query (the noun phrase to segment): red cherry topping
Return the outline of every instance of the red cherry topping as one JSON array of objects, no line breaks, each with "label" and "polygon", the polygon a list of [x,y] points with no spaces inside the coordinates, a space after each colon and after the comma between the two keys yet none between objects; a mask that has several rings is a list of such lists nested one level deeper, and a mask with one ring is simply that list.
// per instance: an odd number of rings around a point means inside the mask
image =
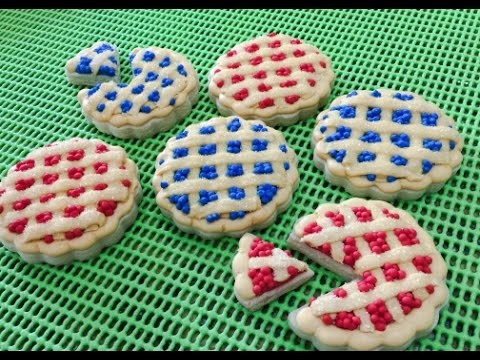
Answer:
[{"label": "red cherry topping", "polygon": [[269,107],[274,106],[274,100],[271,98],[266,98],[262,100],[261,100],[258,104],[261,109]]},{"label": "red cherry topping", "polygon": [[24,209],[31,204],[31,200],[27,198],[23,198],[23,199],[16,201],[12,204],[12,206],[15,211],[19,211]]},{"label": "red cherry topping", "polygon": [[29,188],[35,183],[35,179],[33,178],[29,178],[25,179],[21,179],[19,180],[15,183],[15,188],[17,191],[21,191],[25,190]]},{"label": "red cherry topping", "polygon": [[233,95],[234,99],[238,101],[241,101],[248,97],[249,93],[248,89],[247,88],[243,88],[238,91],[238,92]]},{"label": "red cherry topping", "polygon": [[75,218],[77,217],[84,211],[85,207],[81,205],[68,205],[64,210],[64,217],[69,218]]},{"label": "red cherry topping", "polygon": [[15,171],[19,171],[23,172],[33,168],[35,165],[35,161],[32,159],[27,159],[16,164],[16,166]]},{"label": "red cherry topping", "polygon": [[47,166],[53,166],[59,163],[61,159],[61,155],[57,155],[59,154],[55,155],[50,155],[45,157],[44,160],[44,165]]},{"label": "red cherry topping", "polygon": [[101,212],[102,213],[107,217],[113,215],[117,207],[117,203],[116,201],[106,200],[100,200],[97,205],[97,211]]},{"label": "red cherry topping", "polygon": [[10,232],[18,234],[22,234],[28,222],[28,219],[26,218],[21,218],[23,219],[18,219],[8,224],[8,228]]},{"label": "red cherry topping", "polygon": [[67,196],[75,198],[79,197],[82,194],[86,191],[85,187],[81,186],[77,188],[75,188],[69,189],[67,192]]},{"label": "red cherry topping", "polygon": [[69,240],[71,240],[82,236],[84,231],[80,228],[75,228],[69,231],[65,232],[65,238]]},{"label": "red cherry topping", "polygon": [[38,223],[43,223],[47,222],[53,218],[53,216],[52,212],[46,211],[48,212],[43,212],[36,215],[35,218]]},{"label": "red cherry topping", "polygon": [[289,104],[293,104],[297,102],[300,98],[300,96],[298,95],[290,95],[285,97],[285,102]]},{"label": "red cherry topping", "polygon": [[53,193],[45,193],[47,194],[42,194],[39,199],[40,201],[40,203],[44,203],[49,201],[51,199],[55,198],[56,195]]},{"label": "red cherry topping", "polygon": [[264,92],[268,91],[273,88],[271,86],[264,83],[260,83],[257,88],[260,92]]}]

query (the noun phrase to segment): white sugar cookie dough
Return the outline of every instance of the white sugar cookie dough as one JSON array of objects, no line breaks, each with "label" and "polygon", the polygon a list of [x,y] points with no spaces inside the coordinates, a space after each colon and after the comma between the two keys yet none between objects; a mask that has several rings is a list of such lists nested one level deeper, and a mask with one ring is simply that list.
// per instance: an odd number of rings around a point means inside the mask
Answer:
[{"label": "white sugar cookie dough", "polygon": [[331,103],[330,108],[321,112],[318,116],[312,136],[312,145],[314,149],[314,164],[322,170],[327,180],[336,185],[343,187],[353,196],[368,197],[389,201],[396,199],[416,199],[426,193],[439,191],[450,177],[456,173],[462,162],[463,141],[455,127],[455,121],[449,117],[436,105],[411,92],[401,92],[385,89],[372,91],[358,90],[337,98]]},{"label": "white sugar cookie dough", "polygon": [[120,68],[118,51],[115,46],[106,42],[100,41],[87,48],[82,50],[72,58],[67,61],[65,67],[65,74],[69,82],[76,85],[94,85],[98,83],[111,81],[118,82],[120,79]]},{"label": "white sugar cookie dough", "polygon": [[401,350],[409,346],[414,339],[427,335],[437,324],[440,310],[447,302],[449,294],[446,285],[447,266],[429,234],[421,228],[410,214],[383,201],[353,198],[339,204],[322,204],[311,214],[300,218],[295,224],[288,241],[289,245],[330,270],[352,281],[326,294],[311,298],[308,304],[289,314],[289,325],[299,336],[312,342],[320,350]]},{"label": "white sugar cookie dough", "polygon": [[77,94],[84,116],[102,132],[110,134],[120,138],[143,138],[150,137],[160,132],[165,132],[187,116],[198,99],[199,84],[197,74],[191,62],[182,55],[169,49],[156,47],[136,48],[130,54],[133,77],[129,84],[117,83],[113,81],[96,85],[89,89],[83,89]]},{"label": "white sugar cookie dough", "polygon": [[125,231],[134,221],[137,215],[137,205],[141,199],[142,191],[138,178],[137,167],[122,148],[109,145],[99,140],[74,139],[54,143],[35,150],[10,169],[0,183],[0,242],[8,249],[19,253],[22,259],[30,263],[44,262],[56,265],[66,264],[74,260],[86,260],[98,255],[102,249],[115,243],[121,239]]},{"label": "white sugar cookie dough", "polygon": [[278,214],[286,210],[290,203],[293,191],[297,188],[299,179],[297,167],[297,158],[293,150],[288,147],[282,134],[260,121],[247,121],[237,117],[219,117],[191,125],[174,137],[169,139],[165,147],[157,157],[152,184],[156,194],[156,201],[163,213],[172,219],[181,230],[199,235],[205,238],[213,239],[225,236],[239,237],[252,230],[266,227],[274,222]]},{"label": "white sugar cookie dough", "polygon": [[219,58],[209,74],[209,82],[208,89],[210,98],[216,105],[220,113],[225,116],[232,115],[238,115],[245,119],[259,119],[271,126],[281,126],[290,125],[315,115],[319,107],[325,105],[331,92],[335,77],[330,58],[324,54],[317,48],[298,39],[285,35],[271,33],[239,44]]}]

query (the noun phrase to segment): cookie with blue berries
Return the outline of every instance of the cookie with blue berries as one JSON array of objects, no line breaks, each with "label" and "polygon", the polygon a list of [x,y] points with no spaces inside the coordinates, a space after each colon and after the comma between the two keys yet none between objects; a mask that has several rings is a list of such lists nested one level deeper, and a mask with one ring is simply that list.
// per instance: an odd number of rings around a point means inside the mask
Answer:
[{"label": "cookie with blue berries", "polygon": [[396,199],[417,199],[425,193],[439,191],[451,176],[457,172],[462,162],[463,141],[455,127],[455,121],[434,104],[411,92],[403,92],[385,89],[371,91],[361,90],[352,92],[333,101],[330,107],[318,115],[312,138],[315,165],[324,172],[326,179],[336,185],[343,187],[352,195],[390,201]]},{"label": "cookie with blue berries", "polygon": [[108,133],[120,138],[145,138],[168,130],[187,116],[198,99],[198,93],[199,85],[197,73],[189,60],[182,55],[169,49],[157,47],[135,48],[130,54],[130,63],[132,68],[133,76],[129,84],[119,83],[112,81],[97,84],[89,89],[84,89],[79,92],[77,97],[81,105],[82,111],[87,120],[94,124],[101,132]]},{"label": "cookie with blue berries", "polygon": [[82,50],[72,58],[67,61],[65,67],[65,74],[69,82],[76,85],[92,85],[113,80],[112,81],[118,82],[120,78],[120,70],[118,50],[114,45],[103,41],[100,41],[87,48]]},{"label": "cookie with blue berries", "polygon": [[205,238],[213,239],[225,236],[240,237],[247,232],[266,227],[274,222],[278,214],[286,210],[290,203],[292,195],[298,184],[297,158],[293,150],[288,147],[282,134],[259,120],[247,120],[237,117],[219,117],[191,125],[174,137],[167,141],[165,149],[158,155],[152,184],[156,194],[156,201],[163,214],[172,218],[175,224],[183,231],[197,234]]}]

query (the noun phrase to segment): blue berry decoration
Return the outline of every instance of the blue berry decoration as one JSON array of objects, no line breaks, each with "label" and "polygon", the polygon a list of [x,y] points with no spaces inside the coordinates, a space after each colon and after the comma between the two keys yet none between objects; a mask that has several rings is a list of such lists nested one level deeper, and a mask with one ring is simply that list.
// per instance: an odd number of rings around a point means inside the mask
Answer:
[{"label": "blue berry decoration", "polygon": [[437,191],[458,169],[461,163],[463,142],[455,126],[455,122],[433,104],[410,92],[384,89],[374,90],[355,90],[334,100],[329,108],[318,115],[315,128],[312,133],[314,149],[314,161],[316,166],[324,171],[327,179],[334,184],[344,187],[354,196],[369,197],[385,200],[404,199],[414,199],[429,191]]},{"label": "blue berry decoration", "polygon": [[[82,111],[86,118],[102,131],[121,138],[143,138],[152,136],[161,131],[167,131],[178,122],[183,120],[197,100],[199,86],[197,73],[190,62],[182,55],[168,49],[158,47],[138,48],[131,51],[129,59],[133,75],[129,84],[120,83],[118,53],[114,47],[102,42],[91,48],[79,58],[76,64],[77,75],[97,80],[86,85],[93,85],[93,88],[80,90],[78,98],[82,107]],[[101,83],[109,80],[113,80],[108,83]]]},{"label": "blue berry decoration", "polygon": [[[265,226],[274,221],[278,212],[286,209],[298,182],[297,160],[294,151],[289,148],[281,133],[259,121],[248,121],[233,116],[226,118],[222,117],[191,125],[168,140],[164,150],[159,154],[152,183],[155,190],[157,203],[166,215],[171,217],[184,230],[196,233],[203,237],[214,238],[226,235],[240,236],[246,231]],[[342,157],[340,150],[336,157]]]},{"label": "blue berry decoration", "polygon": [[76,85],[87,85],[92,86],[98,83],[107,82],[111,80],[115,81],[119,81],[118,51],[114,46],[105,42],[97,42],[91,46],[82,50],[72,58],[68,60],[65,66],[65,73],[69,82]]}]

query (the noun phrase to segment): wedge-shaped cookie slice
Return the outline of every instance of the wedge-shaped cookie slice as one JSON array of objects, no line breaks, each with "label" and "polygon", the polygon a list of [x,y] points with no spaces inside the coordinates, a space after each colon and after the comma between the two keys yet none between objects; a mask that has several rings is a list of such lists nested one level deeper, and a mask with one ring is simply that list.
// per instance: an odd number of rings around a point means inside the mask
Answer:
[{"label": "wedge-shaped cookie slice", "polygon": [[65,74],[69,82],[76,85],[94,85],[98,83],[107,82],[111,80],[117,82],[120,78],[120,70],[118,50],[115,46],[106,42],[100,41],[87,48],[82,50],[72,58],[67,61],[65,68]]},{"label": "wedge-shaped cookie slice", "polygon": [[260,308],[284,294],[298,287],[310,279],[314,274],[309,268],[307,264],[299,260],[292,257],[291,253],[287,250],[282,250],[254,235],[247,233],[240,239],[238,252],[233,259],[232,268],[235,278],[234,291],[236,297],[241,304],[252,311]]},{"label": "wedge-shaped cookie slice", "polygon": [[346,349],[360,350],[393,349],[404,349],[415,339],[430,332],[437,324],[439,311],[448,300],[448,290],[445,284],[447,269],[445,262],[437,251],[431,238],[409,214],[383,201],[368,201],[357,197],[339,204],[323,204],[314,213],[298,220],[289,239],[290,245],[334,272],[354,280],[331,292],[311,300],[309,304],[289,314],[290,327],[301,337],[312,341],[319,350]]}]

